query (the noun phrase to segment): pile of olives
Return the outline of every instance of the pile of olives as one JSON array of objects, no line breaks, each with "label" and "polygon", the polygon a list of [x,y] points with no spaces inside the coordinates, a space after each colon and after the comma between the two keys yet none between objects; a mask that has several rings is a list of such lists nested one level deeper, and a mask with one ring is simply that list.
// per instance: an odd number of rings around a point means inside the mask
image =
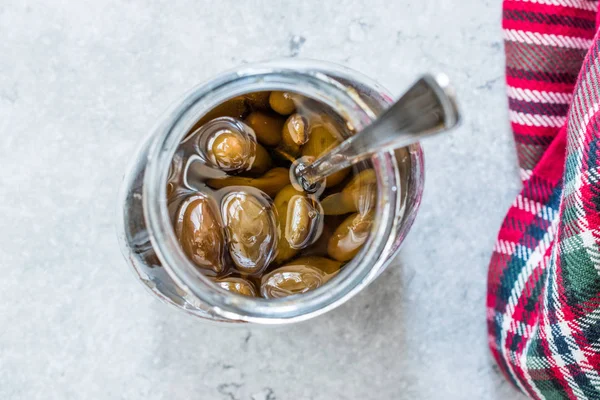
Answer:
[{"label": "pile of olives", "polygon": [[321,286],[337,274],[343,265],[355,257],[366,241],[372,229],[377,192],[376,175],[368,162],[328,176],[323,193],[309,194],[298,190],[291,184],[289,169],[292,163],[300,157],[315,158],[339,144],[348,133],[343,120],[323,104],[294,93],[273,91],[253,93],[230,99],[209,112],[192,128],[173,160],[179,160],[178,168],[172,168],[167,189],[168,202],[172,213],[175,233],[183,251],[202,273],[209,277],[221,288],[241,295],[274,298],[300,294]]}]

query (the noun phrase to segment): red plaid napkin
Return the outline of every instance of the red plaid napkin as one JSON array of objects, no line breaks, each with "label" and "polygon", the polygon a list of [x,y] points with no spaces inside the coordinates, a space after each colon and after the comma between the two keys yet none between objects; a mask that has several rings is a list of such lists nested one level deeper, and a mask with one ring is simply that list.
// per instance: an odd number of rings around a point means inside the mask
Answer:
[{"label": "red plaid napkin", "polygon": [[504,0],[503,22],[506,51],[506,70],[511,121],[519,158],[523,189],[511,207],[502,225],[490,264],[488,279],[487,315],[490,347],[501,370],[514,385],[534,399],[600,399],[600,39],[596,33],[599,19],[598,0]]}]

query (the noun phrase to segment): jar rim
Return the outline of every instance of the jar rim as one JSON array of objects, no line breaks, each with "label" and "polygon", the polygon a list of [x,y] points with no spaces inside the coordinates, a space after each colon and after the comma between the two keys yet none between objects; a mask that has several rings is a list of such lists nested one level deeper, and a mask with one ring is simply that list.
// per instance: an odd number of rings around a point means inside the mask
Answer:
[{"label": "jar rim", "polygon": [[362,289],[381,269],[386,260],[380,257],[391,245],[387,240],[392,233],[399,196],[398,190],[399,180],[390,152],[377,154],[373,157],[378,183],[378,196],[376,217],[373,230],[360,253],[352,260],[327,284],[300,296],[280,299],[267,299],[247,297],[233,294],[219,288],[203,275],[185,255],[178,244],[168,212],[166,190],[168,167],[181,140],[202,115],[225,100],[247,93],[266,90],[284,90],[299,93],[329,105],[359,131],[369,124],[377,117],[352,88],[327,75],[331,70],[355,76],[357,72],[333,64],[295,59],[248,65],[222,74],[192,89],[166,114],[153,133],[154,138],[149,149],[143,189],[144,215],[148,225],[150,239],[155,250],[164,267],[177,284],[186,289],[201,301],[211,306],[215,313],[224,318],[264,323],[294,322],[310,318],[334,308]]}]

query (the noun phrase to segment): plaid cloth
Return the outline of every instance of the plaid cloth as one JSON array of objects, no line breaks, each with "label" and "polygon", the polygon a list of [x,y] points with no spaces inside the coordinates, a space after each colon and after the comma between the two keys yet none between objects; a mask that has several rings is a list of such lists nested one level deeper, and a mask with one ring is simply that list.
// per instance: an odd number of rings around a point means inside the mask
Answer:
[{"label": "plaid cloth", "polygon": [[534,399],[600,399],[600,38],[595,34],[598,23],[598,1],[582,0],[504,0],[503,18],[510,117],[518,153],[523,189],[511,207],[502,225],[490,264],[488,280],[487,316],[490,348],[501,370],[514,385]]}]

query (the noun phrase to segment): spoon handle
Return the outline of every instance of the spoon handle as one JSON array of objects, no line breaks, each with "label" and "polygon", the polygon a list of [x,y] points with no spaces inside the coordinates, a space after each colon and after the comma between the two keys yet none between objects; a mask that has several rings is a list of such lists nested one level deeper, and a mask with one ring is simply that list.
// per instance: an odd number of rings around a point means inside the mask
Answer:
[{"label": "spoon handle", "polygon": [[441,74],[436,76],[426,75],[421,78],[395,103],[370,125],[360,132],[346,140],[338,146],[311,163],[299,165],[295,172],[296,176],[307,184],[312,185],[320,181],[325,177],[366,159],[379,152],[392,150],[413,144],[431,135],[451,129],[459,123],[460,117],[453,90],[446,75]]}]

